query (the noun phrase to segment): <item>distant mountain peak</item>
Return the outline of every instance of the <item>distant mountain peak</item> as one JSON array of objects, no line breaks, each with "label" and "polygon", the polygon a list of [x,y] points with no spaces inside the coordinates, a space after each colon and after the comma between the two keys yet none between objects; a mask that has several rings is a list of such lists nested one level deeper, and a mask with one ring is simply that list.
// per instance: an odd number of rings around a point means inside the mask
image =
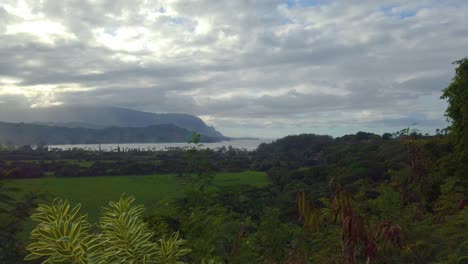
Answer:
[{"label": "distant mountain peak", "polygon": [[[12,123],[0,122],[0,144],[21,146],[24,145],[33,145],[44,144],[48,145],[75,144],[124,143],[153,143],[186,142],[191,138],[192,132],[186,129],[177,126],[173,124],[157,124],[144,127],[111,127],[96,129],[92,128],[74,127],[76,128],[57,126],[51,126],[29,123]],[[223,140],[223,138],[202,135],[201,140],[204,142],[217,142]]]},{"label": "distant mountain peak", "polygon": [[118,107],[100,106],[55,106],[46,108],[34,108],[0,109],[0,121],[15,123],[22,122],[43,124],[57,126],[94,128],[117,127],[145,127],[153,125],[168,124],[173,124],[181,128],[199,133],[207,136],[221,138],[227,138],[213,127],[206,125],[203,120],[196,116],[188,114],[170,113],[153,113]]}]

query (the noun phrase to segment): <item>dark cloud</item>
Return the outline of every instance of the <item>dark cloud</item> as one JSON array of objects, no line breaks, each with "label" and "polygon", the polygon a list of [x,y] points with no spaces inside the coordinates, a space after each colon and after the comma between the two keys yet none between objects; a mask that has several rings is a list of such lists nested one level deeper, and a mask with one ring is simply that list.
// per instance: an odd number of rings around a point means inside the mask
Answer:
[{"label": "dark cloud", "polygon": [[467,55],[468,37],[468,3],[462,0],[436,1],[315,1],[313,5],[305,1],[262,0],[216,1],[211,0],[189,1],[72,1],[7,1],[0,3],[0,101],[4,108],[14,105],[44,106],[60,104],[110,105],[157,112],[185,112],[199,115],[228,135],[251,135],[262,133],[268,137],[300,132],[343,133],[355,131],[355,127],[387,129],[417,122],[429,130],[445,125],[443,114],[446,103],[440,100],[440,91],[450,83],[454,66],[449,63]]}]

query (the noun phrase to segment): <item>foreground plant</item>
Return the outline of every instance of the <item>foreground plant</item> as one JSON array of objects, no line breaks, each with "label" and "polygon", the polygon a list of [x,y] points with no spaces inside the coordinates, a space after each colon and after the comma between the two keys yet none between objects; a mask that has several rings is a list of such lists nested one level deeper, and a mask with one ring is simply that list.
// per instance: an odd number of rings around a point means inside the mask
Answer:
[{"label": "foreground plant", "polygon": [[41,259],[45,263],[74,263],[78,264],[97,263],[165,263],[169,264],[184,263],[181,258],[191,251],[183,247],[185,241],[179,238],[177,232],[168,238],[164,236],[160,239],[155,241],[152,233],[142,219],[144,208],[140,205],[132,205],[135,199],[131,196],[123,196],[116,202],[110,202],[108,206],[104,208],[103,213],[98,225],[101,231],[100,233],[92,233],[92,227],[88,221],[86,215],[79,215],[80,203],[71,209],[69,201],[55,200],[49,205],[41,204],[31,218],[39,224],[30,234],[33,241],[27,248],[30,253],[25,260]]}]

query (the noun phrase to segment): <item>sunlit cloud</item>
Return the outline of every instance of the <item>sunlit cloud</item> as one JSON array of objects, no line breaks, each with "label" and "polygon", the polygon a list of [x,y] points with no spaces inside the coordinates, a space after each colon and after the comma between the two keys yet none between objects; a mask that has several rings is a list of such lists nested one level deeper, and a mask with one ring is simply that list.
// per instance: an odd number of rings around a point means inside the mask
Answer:
[{"label": "sunlit cloud", "polygon": [[33,35],[31,36],[37,37],[40,41],[48,43],[53,43],[55,39],[72,39],[76,37],[67,31],[64,26],[58,23],[49,21],[32,21],[30,22],[25,22],[17,24],[7,26],[6,34],[18,34],[23,33]]}]

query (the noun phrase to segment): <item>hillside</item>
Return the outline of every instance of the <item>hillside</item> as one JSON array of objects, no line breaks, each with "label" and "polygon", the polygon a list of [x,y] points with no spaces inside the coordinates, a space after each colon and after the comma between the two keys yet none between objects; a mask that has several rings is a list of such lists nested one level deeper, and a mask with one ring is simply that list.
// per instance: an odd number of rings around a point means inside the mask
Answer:
[{"label": "hillside", "polygon": [[[83,128],[74,128],[22,123],[10,123],[0,122],[0,142],[5,144],[24,145],[49,144],[47,145],[60,144],[86,144],[109,143],[142,143],[177,142],[186,142],[191,138],[192,132],[186,129],[178,127],[172,124],[163,124],[144,127],[113,127],[101,129]],[[204,142],[213,142],[220,141],[220,138],[207,136],[203,135],[201,139]]]},{"label": "hillside", "polygon": [[100,128],[113,127],[145,127],[154,125],[171,124],[190,131],[194,131],[201,134],[213,137],[223,138],[223,135],[212,127],[208,126],[199,118],[193,115],[172,113],[160,114],[145,112],[122,108],[112,107],[89,107],[67,106],[40,108],[2,108],[0,103],[0,121],[14,123],[24,122],[25,123],[34,123],[66,127]]}]

